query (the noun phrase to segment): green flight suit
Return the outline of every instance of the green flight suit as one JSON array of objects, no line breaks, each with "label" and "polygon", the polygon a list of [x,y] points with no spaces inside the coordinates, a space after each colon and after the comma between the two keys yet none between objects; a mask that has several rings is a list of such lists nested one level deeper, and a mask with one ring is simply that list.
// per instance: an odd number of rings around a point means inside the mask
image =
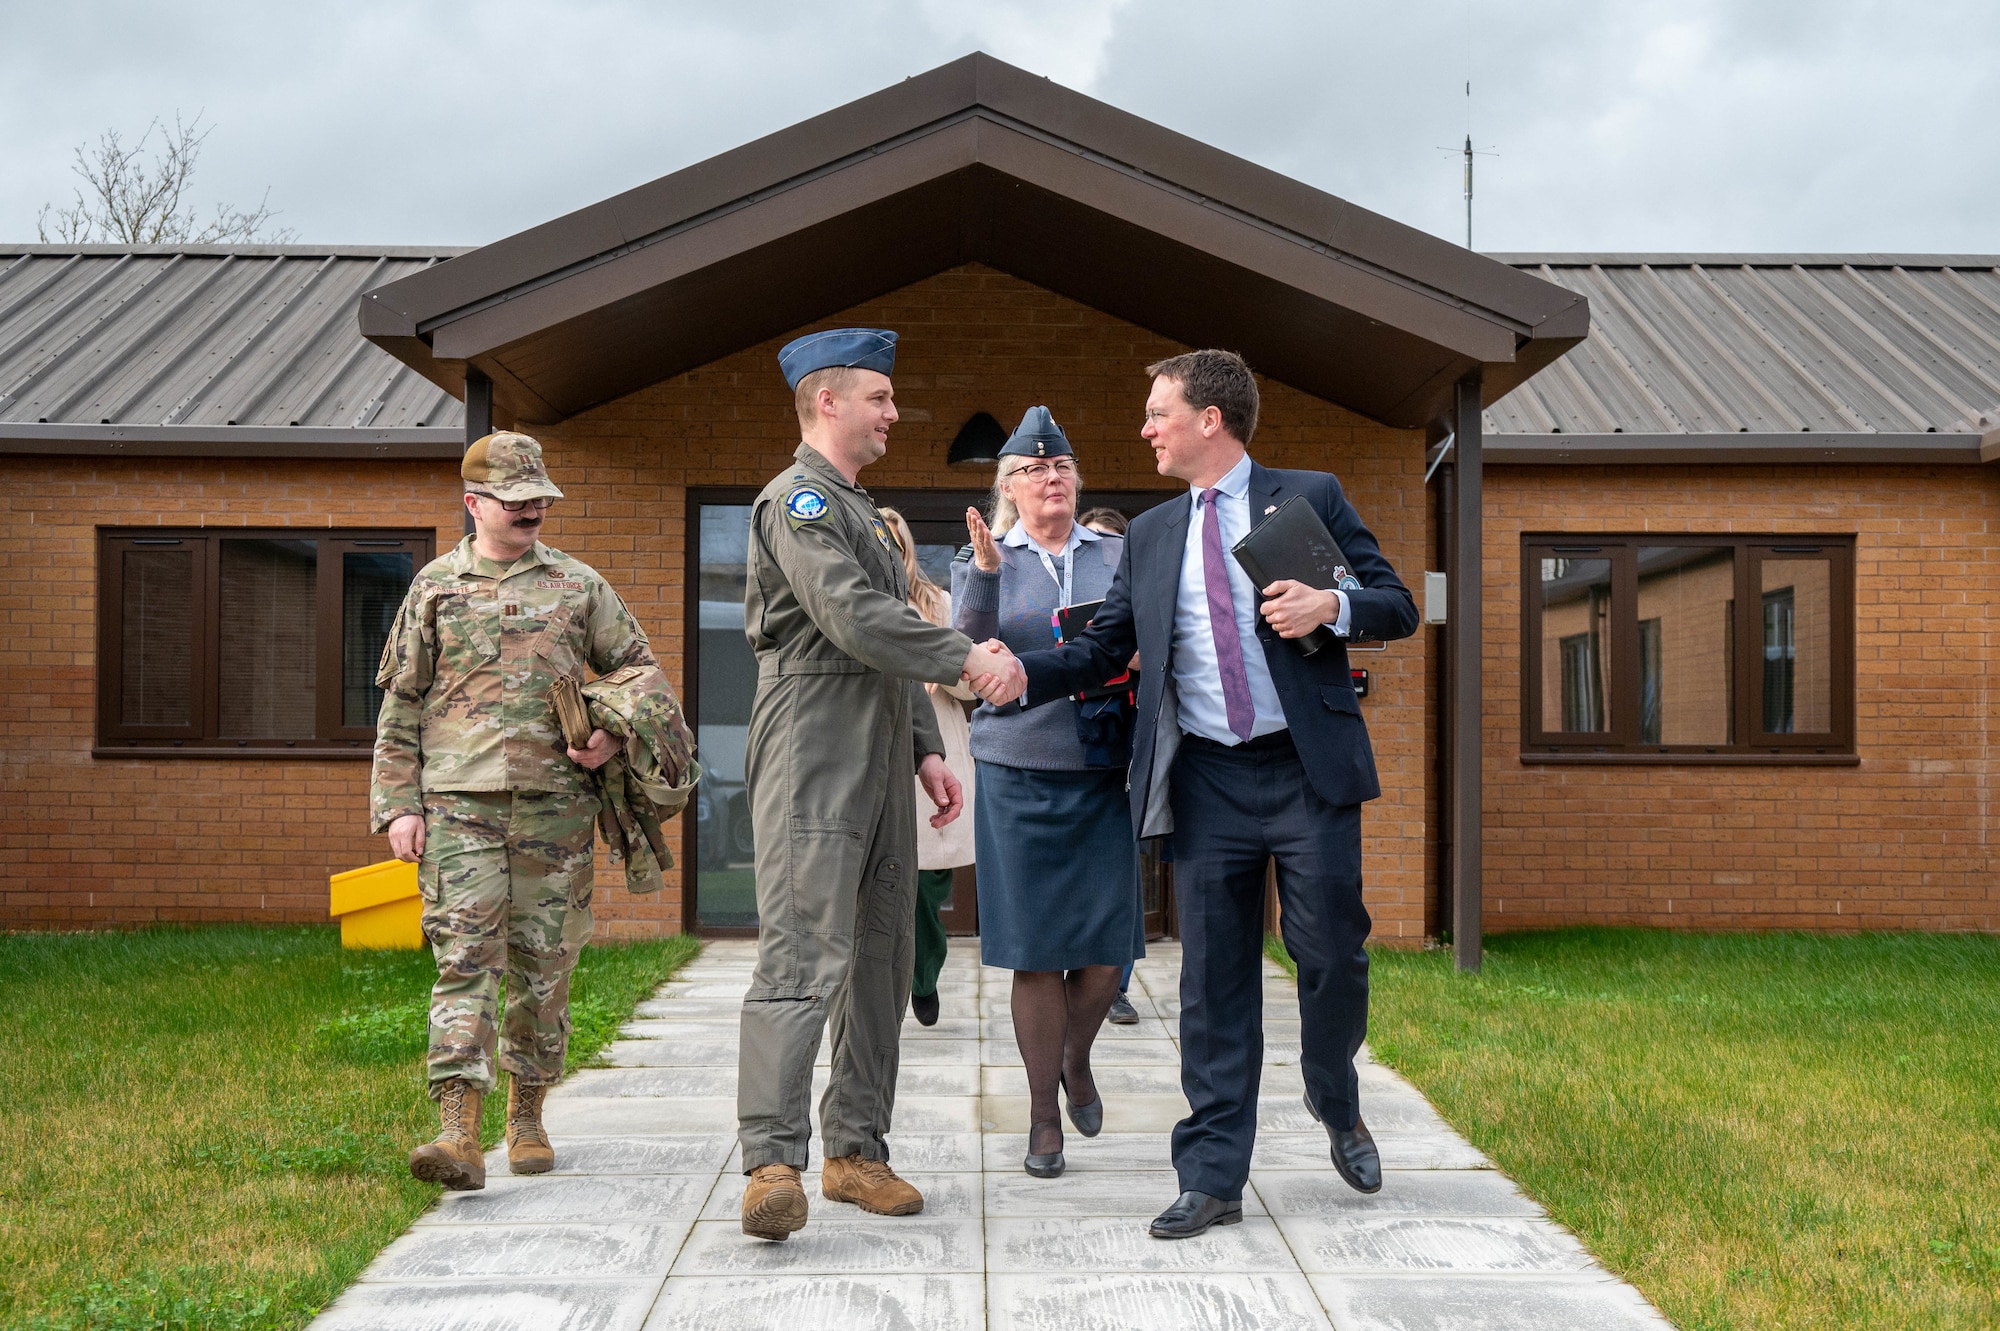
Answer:
[{"label": "green flight suit", "polygon": [[807,1167],[811,1078],[823,1031],[831,1035],[831,1080],[819,1106],[824,1156],[885,1160],[899,1059],[900,1028],[910,991],[917,864],[915,767],[922,755],[944,751],[921,681],[956,684],[972,642],[954,630],[929,624],[908,606],[904,568],[870,497],[810,447],[800,445],[795,464],[767,485],[753,505],[745,601],[746,633],[759,665],[747,739],[746,780],[752,804],[759,930],[758,960],[742,1011],[738,1103],[743,1171],[774,1162]]}]

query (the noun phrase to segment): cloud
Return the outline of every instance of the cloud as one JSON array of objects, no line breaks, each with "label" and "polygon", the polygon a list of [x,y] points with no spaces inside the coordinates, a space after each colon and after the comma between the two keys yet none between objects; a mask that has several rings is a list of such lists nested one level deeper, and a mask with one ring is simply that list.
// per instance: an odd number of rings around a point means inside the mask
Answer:
[{"label": "cloud", "polygon": [[1991,251],[1999,200],[2000,8],[1987,1],[1602,0],[1417,0],[1392,6],[1343,0],[995,0],[854,0],[837,11],[767,0],[720,4],[506,0],[474,7],[405,1],[273,6],[238,0],[172,5],[104,1],[22,8],[0,53],[0,129],[11,147],[0,185],[0,235],[31,239],[38,205],[69,197],[69,151],[109,125],[135,133],[153,116],[204,109],[215,127],[196,187],[201,201],[253,202],[268,186],[282,222],[313,241],[370,244],[479,243],[585,205],[978,49],[1453,240],[1464,234],[1458,149],[1467,132],[1466,78],[1473,80],[1472,136],[1498,155],[1479,159],[1476,238],[1482,249]]}]

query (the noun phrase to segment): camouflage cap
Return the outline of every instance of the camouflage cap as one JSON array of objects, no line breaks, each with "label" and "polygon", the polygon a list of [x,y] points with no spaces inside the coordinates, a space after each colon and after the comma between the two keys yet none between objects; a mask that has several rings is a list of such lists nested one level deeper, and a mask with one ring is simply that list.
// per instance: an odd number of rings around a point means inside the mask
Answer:
[{"label": "camouflage cap", "polygon": [[516,432],[502,431],[489,434],[474,442],[465,454],[461,469],[463,479],[502,500],[517,501],[540,497],[559,499],[563,494],[548,478],[539,443],[531,437]]}]

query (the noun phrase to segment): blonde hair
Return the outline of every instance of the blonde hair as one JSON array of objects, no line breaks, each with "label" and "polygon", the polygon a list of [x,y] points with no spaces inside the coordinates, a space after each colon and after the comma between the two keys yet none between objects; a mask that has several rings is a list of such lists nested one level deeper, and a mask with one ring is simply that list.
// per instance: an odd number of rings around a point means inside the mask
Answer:
[{"label": "blonde hair", "polygon": [[848,392],[856,381],[860,372],[852,367],[832,366],[811,372],[801,378],[795,390],[795,411],[802,431],[809,430],[817,418],[817,393],[822,386],[832,391],[837,398]]},{"label": "blonde hair", "polygon": [[[1019,512],[1014,502],[1007,492],[1007,483],[1014,474],[1037,462],[1053,461],[1049,459],[1029,458],[1022,455],[1008,455],[1000,459],[992,491],[990,529],[997,538],[1007,533],[1019,520]],[[1084,488],[1080,467],[1076,473],[1076,494],[1079,498]],[[1075,459],[1071,457],[1072,466],[1076,466]]]},{"label": "blonde hair", "polygon": [[942,589],[928,577],[917,560],[914,537],[904,517],[896,509],[882,508],[878,512],[898,545],[910,590],[907,601],[924,619],[933,624],[949,628],[947,617],[948,598]]}]

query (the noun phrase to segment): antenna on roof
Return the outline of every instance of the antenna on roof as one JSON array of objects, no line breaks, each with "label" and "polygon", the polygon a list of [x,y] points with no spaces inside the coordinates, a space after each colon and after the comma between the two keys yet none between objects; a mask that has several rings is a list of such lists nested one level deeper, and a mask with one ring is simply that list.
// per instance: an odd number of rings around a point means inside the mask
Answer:
[{"label": "antenna on roof", "polygon": [[[1466,218],[1466,249],[1473,249],[1474,160],[1477,155],[1498,156],[1492,149],[1474,149],[1471,133],[1472,121],[1472,81],[1468,78],[1465,83],[1466,133],[1462,149],[1439,146],[1438,151],[1463,152],[1463,190]],[[1471,2],[1467,0],[1468,68],[1471,60]]]}]

